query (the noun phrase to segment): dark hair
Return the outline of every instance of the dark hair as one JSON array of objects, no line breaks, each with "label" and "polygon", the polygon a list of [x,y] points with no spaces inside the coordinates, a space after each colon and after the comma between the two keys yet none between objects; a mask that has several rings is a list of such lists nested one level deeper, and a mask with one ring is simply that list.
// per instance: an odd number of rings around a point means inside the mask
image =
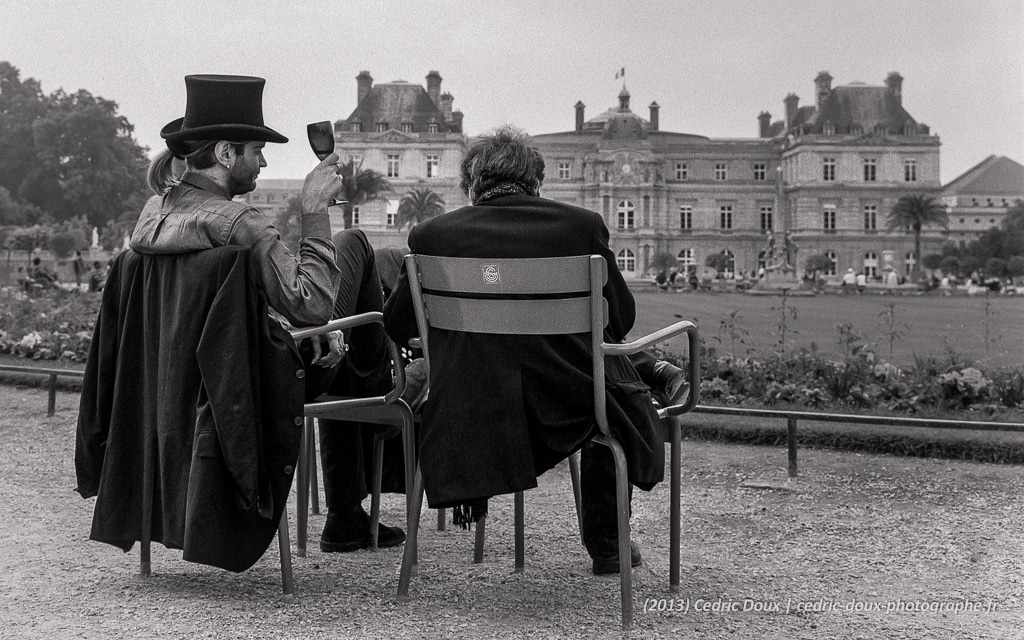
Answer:
[{"label": "dark hair", "polygon": [[543,182],[545,163],[539,152],[529,144],[530,140],[526,133],[510,124],[497,128],[494,133],[481,136],[471,145],[462,161],[460,187],[471,199],[503,183],[513,182],[523,187],[529,193],[535,196]]},{"label": "dark hair", "polygon": [[[178,182],[179,176],[174,175],[173,162],[175,158],[185,160],[189,169],[201,170],[211,167],[216,163],[215,148],[219,140],[204,140],[200,141],[167,141],[167,148],[156,155],[150,163],[146,176],[147,184],[155,194],[161,195],[169,188]],[[245,153],[245,142],[230,142],[236,154],[240,155]]]}]

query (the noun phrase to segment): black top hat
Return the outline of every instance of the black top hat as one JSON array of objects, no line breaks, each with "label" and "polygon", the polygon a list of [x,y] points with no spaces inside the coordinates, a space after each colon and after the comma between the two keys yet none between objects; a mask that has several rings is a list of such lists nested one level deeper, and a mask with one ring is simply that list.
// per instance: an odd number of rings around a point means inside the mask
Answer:
[{"label": "black top hat", "polygon": [[261,141],[281,143],[287,142],[288,138],[264,125],[262,110],[262,96],[265,80],[258,77],[222,75],[190,75],[185,77],[187,100],[185,116],[168,123],[161,131],[161,136],[169,141],[224,140],[240,142],[251,141]]}]

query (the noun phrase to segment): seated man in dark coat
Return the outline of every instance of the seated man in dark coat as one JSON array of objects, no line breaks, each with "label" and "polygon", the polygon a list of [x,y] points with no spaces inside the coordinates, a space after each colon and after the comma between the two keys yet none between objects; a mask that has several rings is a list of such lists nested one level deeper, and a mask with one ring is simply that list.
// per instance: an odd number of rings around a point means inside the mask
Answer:
[{"label": "seated man in dark coat", "polygon": [[[296,255],[281,241],[280,233],[260,211],[234,198],[254,190],[261,169],[267,165],[262,151],[268,142],[285,143],[288,138],[264,125],[262,110],[263,78],[236,76],[201,75],[185,77],[187,96],[186,115],[167,124],[160,133],[168,146],[152,160],[146,180],[155,194],[145,205],[132,235],[131,248],[140,255],[179,256],[230,245],[248,249],[256,270],[256,278],[277,323],[295,327],[322,325],[332,319],[383,308],[383,298],[371,248],[361,230],[344,230],[332,240],[327,205],[343,189],[335,153],[327,157],[306,177],[302,192],[301,237]],[[305,346],[305,370],[297,372],[305,387],[307,401],[327,390],[348,395],[375,395],[390,383],[390,362],[385,335],[379,326],[356,327],[344,337],[340,331]],[[363,430],[322,428],[321,439],[328,516],[320,547],[326,551],[349,551],[370,545],[369,517],[360,505],[366,493]],[[378,546],[385,547],[401,544],[406,536],[401,529],[379,525]],[[294,425],[296,438],[303,420]]]},{"label": "seated man in dark coat", "polygon": [[[601,445],[583,444],[597,432],[593,415],[590,347],[587,336],[496,336],[432,330],[429,393],[423,412],[420,450],[425,491],[431,507],[477,504],[488,497],[536,487],[536,477],[582,447],[583,535],[596,574],[619,571],[613,460],[610,451]],[[407,243],[413,253],[438,256],[492,258],[534,258],[599,254],[607,261],[608,281],[603,290],[610,316],[605,340],[621,342],[635,321],[635,304],[608,245],[609,232],[601,216],[592,211],[539,197],[545,163],[521,132],[509,127],[482,138],[469,149],[462,163],[462,187],[474,204],[421,223],[411,230]],[[677,405],[686,392],[681,370],[647,355],[633,362],[621,357],[607,357],[609,424],[626,451],[630,483],[649,489],[664,477],[664,444],[646,379],[668,393],[662,400]],[[385,307],[385,325],[392,338],[402,345],[418,333],[407,275],[403,272]],[[634,545],[631,561],[635,567],[641,561],[639,549]]]}]

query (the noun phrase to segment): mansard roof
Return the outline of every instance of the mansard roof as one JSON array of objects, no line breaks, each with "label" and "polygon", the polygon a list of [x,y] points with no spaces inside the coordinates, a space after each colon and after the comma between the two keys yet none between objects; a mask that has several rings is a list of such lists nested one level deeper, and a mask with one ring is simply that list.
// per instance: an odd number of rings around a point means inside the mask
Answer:
[{"label": "mansard roof", "polygon": [[399,129],[402,123],[412,123],[414,131],[426,132],[430,123],[438,123],[440,132],[458,132],[456,122],[446,122],[444,115],[422,86],[402,81],[388,83],[382,83],[371,87],[368,92],[345,122],[348,123],[361,122],[363,131],[374,131],[377,123],[388,123],[389,128]]},{"label": "mansard roof", "polygon": [[920,125],[902,106],[900,97],[885,86],[869,86],[862,83],[853,83],[831,89],[819,109],[812,105],[799,107],[790,128],[802,129],[803,134],[824,133],[824,128],[830,124],[833,128],[833,133],[843,134],[861,132],[867,133],[880,129],[893,134],[904,134],[908,129],[914,133],[927,133],[927,127]]},{"label": "mansard roof", "polygon": [[991,155],[984,160],[947,184],[943,190],[943,195],[973,195],[1024,198],[1024,166],[1007,157]]}]

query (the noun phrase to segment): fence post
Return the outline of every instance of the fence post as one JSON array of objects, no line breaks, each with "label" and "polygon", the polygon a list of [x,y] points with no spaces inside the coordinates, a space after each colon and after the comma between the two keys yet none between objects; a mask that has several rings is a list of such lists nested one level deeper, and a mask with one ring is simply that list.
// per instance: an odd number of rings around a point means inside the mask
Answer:
[{"label": "fence post", "polygon": [[789,477],[794,478],[798,476],[797,457],[797,420],[793,417],[787,417],[787,438],[789,463],[788,468],[788,473]]},{"label": "fence post", "polygon": [[47,416],[52,417],[55,413],[56,396],[57,374],[51,373],[49,376],[48,403]]}]

